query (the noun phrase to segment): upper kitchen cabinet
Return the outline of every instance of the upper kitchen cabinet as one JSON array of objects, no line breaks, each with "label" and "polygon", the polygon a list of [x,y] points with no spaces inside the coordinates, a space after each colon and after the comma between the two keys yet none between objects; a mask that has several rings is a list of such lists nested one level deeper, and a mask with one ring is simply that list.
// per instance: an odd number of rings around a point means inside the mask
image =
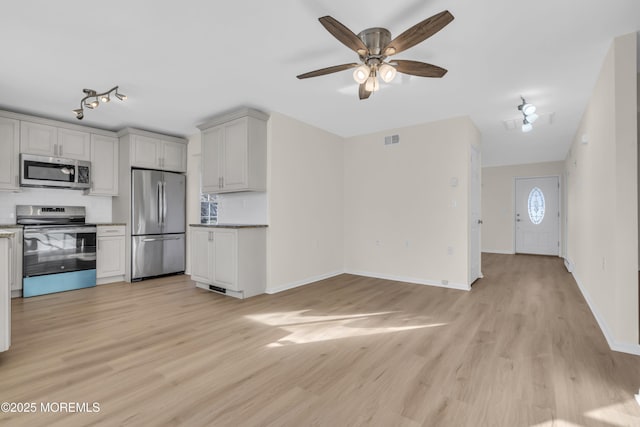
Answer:
[{"label": "upper kitchen cabinet", "polygon": [[268,114],[249,108],[245,108],[240,110],[218,117],[200,126],[202,134],[202,153],[201,157],[202,183],[202,193],[218,193],[248,191],[265,191],[267,163],[266,155]]},{"label": "upper kitchen cabinet", "polygon": [[88,195],[113,196],[118,196],[118,166],[119,146],[117,138],[108,136],[92,134],[91,137],[91,185]]},{"label": "upper kitchen cabinet", "polygon": [[90,133],[81,131],[62,128],[45,124],[22,121],[20,133],[20,152],[30,154],[46,156],[61,157],[79,160],[90,160]]},{"label": "upper kitchen cabinet", "polygon": [[19,137],[20,133],[20,123],[18,120],[0,117],[0,145],[4,151],[0,158],[0,190],[6,190],[15,191],[19,190],[19,161],[20,141]]},{"label": "upper kitchen cabinet", "polygon": [[143,168],[181,172],[186,172],[187,164],[187,147],[184,140],[176,138],[160,135],[155,135],[142,131],[145,135],[132,133],[133,129],[129,129],[130,133],[129,137],[131,166]]}]

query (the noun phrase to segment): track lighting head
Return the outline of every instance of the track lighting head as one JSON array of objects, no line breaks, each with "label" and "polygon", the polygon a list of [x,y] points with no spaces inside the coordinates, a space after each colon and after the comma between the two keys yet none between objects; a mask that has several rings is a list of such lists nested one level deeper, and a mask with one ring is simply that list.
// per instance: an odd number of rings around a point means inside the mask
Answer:
[{"label": "track lighting head", "polygon": [[[73,111],[76,116],[77,120],[82,120],[84,116],[84,107],[87,107],[89,109],[93,109],[97,108],[100,104],[100,102],[105,103],[110,102],[110,97],[112,92],[115,92],[115,96],[122,101],[127,99],[126,95],[118,93],[118,86],[117,86],[107,91],[102,93],[98,93],[92,89],[83,89],[83,92],[86,96],[83,97],[80,102],[80,108]],[[90,98],[94,98],[91,101]]]}]

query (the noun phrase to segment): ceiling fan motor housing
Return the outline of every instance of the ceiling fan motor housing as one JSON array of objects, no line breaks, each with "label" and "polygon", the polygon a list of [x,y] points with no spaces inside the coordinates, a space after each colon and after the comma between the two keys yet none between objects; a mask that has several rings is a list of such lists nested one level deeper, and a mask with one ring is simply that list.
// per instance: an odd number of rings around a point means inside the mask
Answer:
[{"label": "ceiling fan motor housing", "polygon": [[[384,28],[377,27],[364,30],[357,35],[369,49],[369,58],[377,58],[382,59],[384,58],[383,49],[388,45],[391,40],[391,35],[390,31]],[[364,61],[368,57],[359,57]]]}]

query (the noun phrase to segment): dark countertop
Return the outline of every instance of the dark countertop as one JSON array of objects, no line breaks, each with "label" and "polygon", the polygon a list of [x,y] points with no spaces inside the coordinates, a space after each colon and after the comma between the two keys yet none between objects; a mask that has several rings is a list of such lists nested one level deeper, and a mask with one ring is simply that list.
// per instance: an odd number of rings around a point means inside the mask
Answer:
[{"label": "dark countertop", "polygon": [[14,233],[8,232],[4,232],[0,231],[0,238],[10,238],[14,236]]},{"label": "dark countertop", "polygon": [[99,226],[126,226],[126,224],[124,223],[93,223],[94,225]]},{"label": "dark countertop", "polygon": [[259,224],[190,224],[191,227],[215,228],[230,228],[234,229],[249,228],[265,228],[269,225]]}]

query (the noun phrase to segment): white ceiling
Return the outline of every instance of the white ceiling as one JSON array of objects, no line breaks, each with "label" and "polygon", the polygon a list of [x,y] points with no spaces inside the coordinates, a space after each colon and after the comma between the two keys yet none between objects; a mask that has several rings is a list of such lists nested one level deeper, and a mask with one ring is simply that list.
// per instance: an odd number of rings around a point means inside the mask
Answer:
[{"label": "white ceiling", "polygon": [[[35,0],[4,3],[0,21],[1,58],[0,75],[0,108],[76,122],[70,110],[77,108],[84,87],[102,91],[117,85],[130,99],[87,111],[83,124],[116,130],[128,126],[185,136],[197,133],[196,125],[219,113],[244,105],[279,112],[346,137],[457,116],[469,115],[482,133],[483,165],[515,164],[564,159],[613,37],[640,30],[640,0],[585,1],[581,0],[540,0],[533,2],[510,0],[403,0],[393,1],[371,0],[343,1],[327,0],[233,1],[137,1]],[[358,100],[357,87],[349,71],[301,81],[294,77],[306,71],[355,61],[357,56],[331,36],[316,19],[330,14],[356,33],[374,25],[388,28],[394,36],[427,17],[448,8],[456,19],[432,38],[396,57],[436,64],[450,70],[442,80],[403,76],[365,101]],[[502,121],[520,118],[516,108],[521,94],[544,114],[554,113],[552,124],[541,124],[528,134],[506,129]]]}]

